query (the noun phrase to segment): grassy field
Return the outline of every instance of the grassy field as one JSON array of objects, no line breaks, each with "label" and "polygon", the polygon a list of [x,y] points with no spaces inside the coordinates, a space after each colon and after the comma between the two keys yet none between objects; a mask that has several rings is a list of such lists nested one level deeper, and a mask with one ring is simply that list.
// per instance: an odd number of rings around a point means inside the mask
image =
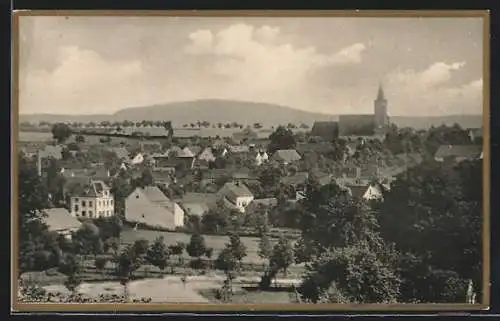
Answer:
[{"label": "grassy field", "polygon": [[[170,245],[176,244],[177,242],[181,242],[188,244],[191,236],[189,234],[174,232],[168,232],[145,230],[138,230],[128,229],[121,232],[122,243],[127,244],[135,242],[136,240],[143,239],[153,242],[157,237],[162,236],[164,237],[165,244]],[[255,237],[240,237],[247,249],[247,256],[243,260],[244,263],[260,264],[266,263],[258,255],[258,250],[259,238]],[[229,241],[229,237],[220,235],[204,235],[206,246],[213,248],[213,258],[215,258],[226,245]],[[185,253],[186,258],[189,257]]]},{"label": "grassy field", "polygon": [[[52,142],[52,134],[49,132],[39,132],[19,131],[18,142]],[[133,144],[137,142],[137,139],[120,137],[113,137],[108,144],[113,145],[118,145],[122,142],[126,144]],[[85,144],[89,145],[93,145],[102,144],[99,140],[105,136],[89,135],[82,135],[85,139]],[[73,135],[68,139],[67,143],[75,142],[75,135]]]},{"label": "grassy field", "polygon": [[32,132],[20,131],[18,136],[18,140],[21,142],[42,142],[51,141],[52,139],[52,134],[47,132]]},{"label": "grassy field", "polygon": [[[128,230],[124,230],[121,235],[122,241],[123,243],[128,244],[140,239],[145,239],[152,243],[158,236],[163,236],[166,244],[169,245],[176,244],[177,242],[181,242],[188,244],[190,240],[190,235],[182,233],[172,232],[166,232],[146,230],[135,230],[132,229]],[[259,238],[253,237],[241,237],[241,239],[247,248],[247,257],[242,261],[249,263],[261,264],[265,262],[257,255]],[[214,249],[213,257],[215,258],[226,245],[229,241],[229,237],[216,235],[205,235],[204,238],[207,246]]]}]

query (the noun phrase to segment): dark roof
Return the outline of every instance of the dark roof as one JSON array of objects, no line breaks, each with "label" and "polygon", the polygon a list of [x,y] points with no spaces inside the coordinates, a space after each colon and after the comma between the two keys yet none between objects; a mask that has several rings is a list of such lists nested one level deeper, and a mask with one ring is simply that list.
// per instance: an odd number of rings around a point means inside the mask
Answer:
[{"label": "dark roof", "polygon": [[301,144],[297,144],[296,149],[299,154],[305,154],[305,153],[313,151],[319,153],[326,153],[334,150],[333,144],[329,143],[299,143]]},{"label": "dark roof", "polygon": [[48,227],[52,231],[58,231],[65,230],[78,229],[82,224],[74,217],[64,208],[53,208],[49,209],[42,210],[47,215],[44,217],[44,221]]},{"label": "dark roof", "polygon": [[339,126],[338,122],[332,121],[321,121],[319,122],[315,122],[311,130],[311,136],[321,137],[323,139],[327,141],[332,141],[338,137],[339,133]]},{"label": "dark roof", "polygon": [[309,175],[308,174],[307,172],[299,172],[292,176],[286,176],[281,178],[280,182],[285,185],[289,185],[294,186],[306,183]]},{"label": "dark roof", "polygon": [[57,145],[58,146],[46,145],[44,149],[40,151],[39,152],[39,156],[43,158],[51,158],[58,159],[56,160],[62,159],[62,147]]},{"label": "dark roof", "polygon": [[276,160],[288,162],[292,162],[300,160],[301,158],[300,154],[294,149],[288,149],[286,150],[277,150],[272,156],[273,159]]},{"label": "dark roof", "polygon": [[277,198],[264,198],[262,199],[255,199],[248,205],[250,206],[254,206],[259,207],[257,206],[273,207],[277,206],[278,202]]},{"label": "dark roof", "polygon": [[233,201],[238,197],[249,197],[253,196],[253,195],[249,189],[244,184],[240,183],[236,183],[228,182],[221,188],[220,193],[223,196],[232,201]]},{"label": "dark roof", "polygon": [[444,145],[440,146],[435,154],[435,158],[459,157],[470,158],[475,158],[479,157],[482,151],[482,146],[478,145]]},{"label": "dark roof", "polygon": [[339,115],[339,134],[342,136],[371,136],[375,134],[375,119],[374,115],[370,114],[363,114],[359,115]]},{"label": "dark roof", "polygon": [[96,181],[90,181],[90,183],[83,186],[77,187],[79,186],[75,185],[76,189],[75,188],[73,196],[78,197],[100,197],[102,193],[105,189],[109,190],[109,188],[104,182],[99,180],[94,180]]},{"label": "dark roof", "polygon": [[129,157],[129,152],[126,148],[122,147],[114,147],[116,148],[111,148],[110,151],[114,152],[120,160],[121,159],[125,159]]}]

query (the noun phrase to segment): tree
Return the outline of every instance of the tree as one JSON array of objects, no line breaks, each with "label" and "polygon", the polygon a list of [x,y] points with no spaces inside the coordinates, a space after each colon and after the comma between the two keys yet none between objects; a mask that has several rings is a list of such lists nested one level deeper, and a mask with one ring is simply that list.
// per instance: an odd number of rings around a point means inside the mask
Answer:
[{"label": "tree", "polygon": [[137,254],[139,252],[135,247],[135,243],[134,245],[130,245],[125,248],[122,252],[117,259],[118,267],[117,271],[121,281],[120,281],[124,288],[124,294],[125,298],[128,298],[128,284],[133,277],[133,274],[143,263],[141,259]]},{"label": "tree", "polygon": [[299,290],[305,300],[312,302],[319,302],[321,296],[334,287],[337,291],[334,297],[353,303],[360,302],[374,303],[379,302],[394,302],[398,298],[400,287],[400,280],[397,274],[397,262],[399,257],[392,244],[384,241],[380,234],[378,222],[374,212],[367,204],[351,197],[335,183],[321,187],[314,181],[309,181],[307,190],[306,198],[301,201],[304,208],[300,224],[302,236],[301,244],[300,259],[307,262],[307,273]]},{"label": "tree", "polygon": [[118,251],[120,247],[120,241],[118,238],[114,237],[110,237],[105,240],[103,248],[104,252],[106,253],[112,250],[115,256],[118,254]]},{"label": "tree", "polygon": [[171,245],[170,244],[169,249],[172,254],[172,255],[176,255],[178,258],[179,263],[181,263],[183,253],[186,247],[184,243],[180,242],[175,243],[177,244]]},{"label": "tree", "polygon": [[80,282],[80,278],[78,276],[81,270],[81,268],[77,258],[74,254],[68,253],[64,257],[59,267],[59,271],[64,274],[68,276],[65,286],[72,292],[76,289]]},{"label": "tree", "polygon": [[278,241],[273,248],[272,253],[270,259],[270,265],[274,267],[279,270],[283,270],[284,274],[286,275],[288,267],[294,262],[294,253],[293,248],[290,242],[286,237],[282,236]]},{"label": "tree", "polygon": [[67,125],[63,123],[57,123],[52,126],[52,127],[51,131],[54,139],[60,144],[65,142],[72,134],[72,129]]},{"label": "tree", "polygon": [[232,233],[229,236],[230,239],[230,243],[226,245],[226,246],[239,263],[239,264],[241,268],[241,263],[243,258],[247,256],[247,249],[238,234]]},{"label": "tree", "polygon": [[272,155],[276,150],[285,149],[294,149],[296,146],[296,142],[294,137],[294,133],[289,129],[282,126],[280,126],[269,136],[270,142],[268,146],[268,152]]},{"label": "tree", "polygon": [[99,230],[94,224],[89,222],[86,222],[81,225],[80,229],[75,232],[72,238],[74,244],[76,249],[77,253],[81,255],[98,254],[100,245],[99,246],[99,242],[102,242],[99,237]]},{"label": "tree", "polygon": [[237,266],[238,262],[237,258],[233,254],[230,248],[226,246],[219,254],[215,262],[215,268],[224,272],[226,276],[226,280],[231,290],[228,292],[232,292],[232,281],[235,277],[234,272]]},{"label": "tree", "polygon": [[[384,196],[384,202],[380,204],[379,215],[382,236],[387,240],[395,243],[398,251],[402,253],[399,266],[403,281],[401,288],[401,301],[406,302],[435,302],[435,300],[451,300],[464,295],[469,278],[477,285],[482,283],[481,263],[482,241],[481,235],[482,227],[482,161],[464,161],[457,165],[432,162],[425,162],[398,176]],[[391,213],[400,213],[397,220],[391,219]],[[444,279],[446,275],[455,286],[450,286]],[[440,293],[440,298],[436,298],[436,293]],[[447,291],[457,291],[452,293]]]},{"label": "tree", "polygon": [[190,243],[187,245],[186,250],[189,256],[195,258],[199,261],[201,256],[205,254],[206,250],[206,246],[205,241],[202,235],[198,233],[196,233],[191,236]]},{"label": "tree", "polygon": [[108,260],[107,258],[103,256],[99,256],[98,258],[97,256],[94,262],[96,269],[104,273],[104,270],[106,266]]},{"label": "tree", "polygon": [[269,238],[265,233],[264,235],[262,235],[259,241],[258,253],[259,257],[265,260],[269,261],[272,253],[273,252],[273,248]]},{"label": "tree", "polygon": [[156,238],[154,242],[148,250],[146,260],[152,265],[157,267],[163,272],[167,265],[170,253],[164,242],[163,236],[159,236],[161,237]]},{"label": "tree", "polygon": [[45,224],[44,217],[42,210],[48,207],[47,200],[47,191],[39,176],[38,176],[36,167],[25,159],[19,158],[18,181],[18,188],[19,192],[18,196],[19,234],[19,269],[21,274],[34,268],[34,253],[43,246],[42,240],[44,236],[48,231],[47,225]]},{"label": "tree", "polygon": [[[299,291],[308,302],[318,303],[326,296],[326,303],[395,303],[399,296],[399,286],[401,281],[391,266],[380,260],[379,256],[363,243],[346,247],[329,249],[307,266],[307,272]],[[326,293],[333,285],[336,289],[335,293]]]}]

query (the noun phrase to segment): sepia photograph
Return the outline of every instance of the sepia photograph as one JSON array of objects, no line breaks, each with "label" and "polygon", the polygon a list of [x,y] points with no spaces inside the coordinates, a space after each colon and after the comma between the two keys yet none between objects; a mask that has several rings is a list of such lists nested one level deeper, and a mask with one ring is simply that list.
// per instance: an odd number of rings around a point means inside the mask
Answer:
[{"label": "sepia photograph", "polygon": [[479,310],[489,306],[489,17],[487,11],[400,12],[396,11],[268,12],[78,12],[18,11],[13,16],[13,74],[12,311],[183,310],[239,310],[412,309]]}]

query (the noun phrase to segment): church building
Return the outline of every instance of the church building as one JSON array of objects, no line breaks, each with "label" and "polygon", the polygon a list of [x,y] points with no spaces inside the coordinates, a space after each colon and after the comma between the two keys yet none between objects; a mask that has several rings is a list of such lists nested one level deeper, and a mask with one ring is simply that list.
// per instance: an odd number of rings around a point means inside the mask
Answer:
[{"label": "church building", "polygon": [[377,97],[374,101],[374,114],[340,115],[338,121],[327,121],[315,122],[311,131],[311,136],[315,137],[319,137],[326,141],[332,141],[338,138],[351,139],[363,138],[368,139],[375,139],[384,140],[389,124],[389,118],[387,112],[387,101],[382,87],[380,84],[378,91]]}]

